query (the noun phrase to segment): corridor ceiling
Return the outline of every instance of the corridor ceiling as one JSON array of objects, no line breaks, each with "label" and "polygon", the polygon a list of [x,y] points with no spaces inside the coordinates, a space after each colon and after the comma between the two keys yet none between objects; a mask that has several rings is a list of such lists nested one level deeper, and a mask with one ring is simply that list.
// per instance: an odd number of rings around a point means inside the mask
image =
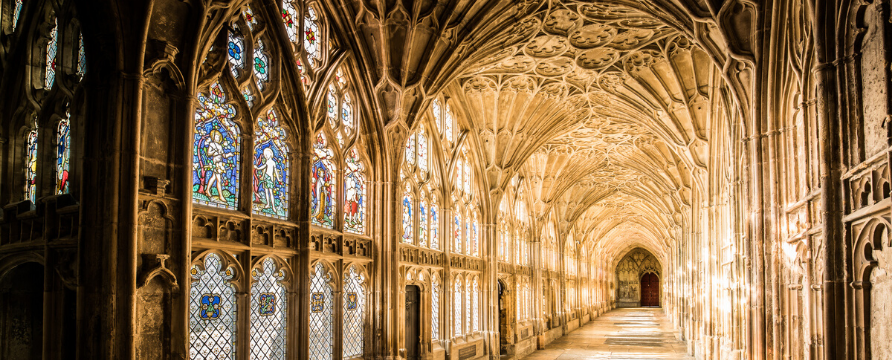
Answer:
[{"label": "corridor ceiling", "polygon": [[441,91],[456,102],[478,158],[478,170],[492,194],[501,194],[514,176],[522,177],[532,196],[529,210],[540,227],[551,213],[560,232],[576,229],[578,238],[614,257],[636,245],[646,248],[662,259],[669,244],[689,225],[684,209],[691,206],[696,190],[706,191],[711,154],[718,150],[710,146],[710,136],[727,136],[730,120],[745,112],[747,95],[742,86],[729,84],[727,72],[744,73],[752,56],[746,34],[750,33],[751,10],[735,2],[680,0],[665,2],[629,1],[591,2],[557,1],[478,1],[402,2],[361,0],[352,3],[357,24],[342,18],[340,24],[351,27],[363,60],[377,69],[368,73],[379,109],[392,109],[393,113],[381,114],[390,129],[410,128],[431,99]]}]

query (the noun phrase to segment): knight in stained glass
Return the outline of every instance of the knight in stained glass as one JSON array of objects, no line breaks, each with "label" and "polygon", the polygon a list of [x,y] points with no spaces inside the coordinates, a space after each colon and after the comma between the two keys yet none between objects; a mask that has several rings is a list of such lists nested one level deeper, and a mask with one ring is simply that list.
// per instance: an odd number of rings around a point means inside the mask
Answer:
[{"label": "knight in stained glass", "polygon": [[223,268],[220,256],[212,253],[205,256],[203,267],[195,264],[190,270],[192,281],[190,292],[189,338],[190,344],[190,359],[196,360],[227,359],[236,359],[236,301],[235,290],[231,284],[234,274],[231,267]]},{"label": "knight in stained glass", "polygon": [[289,193],[288,189],[289,177],[289,162],[288,158],[289,150],[287,144],[286,132],[280,125],[277,113],[274,109],[269,109],[265,117],[258,118],[255,134],[254,165],[254,172],[253,176],[254,192],[253,209],[255,213],[282,219],[287,219],[289,203]]},{"label": "knight in stained glass", "polygon": [[334,153],[328,146],[324,135],[320,132],[317,136],[314,144],[313,165],[311,171],[311,215],[313,224],[329,228],[333,228],[334,212],[334,202],[336,198],[336,192],[335,188],[336,180],[334,176],[335,172],[333,161]]},{"label": "knight in stained glass", "polygon": [[200,105],[195,114],[195,132],[193,140],[193,186],[192,193],[193,199],[196,203],[232,209],[236,209],[239,190],[239,175],[240,131],[234,120],[236,113],[235,106],[225,103],[225,94],[220,83],[213,83],[208,94],[199,94],[198,101]]},{"label": "knight in stained glass", "polygon": [[66,109],[66,117],[60,120],[57,126],[56,133],[56,185],[55,194],[65,194],[69,192],[69,180],[70,150],[70,115]]},{"label": "knight in stained glass", "polygon": [[344,220],[344,230],[348,232],[360,234],[364,233],[366,196],[364,168],[360,158],[357,149],[353,148],[348,152],[345,163],[346,167],[345,180],[345,197]]}]

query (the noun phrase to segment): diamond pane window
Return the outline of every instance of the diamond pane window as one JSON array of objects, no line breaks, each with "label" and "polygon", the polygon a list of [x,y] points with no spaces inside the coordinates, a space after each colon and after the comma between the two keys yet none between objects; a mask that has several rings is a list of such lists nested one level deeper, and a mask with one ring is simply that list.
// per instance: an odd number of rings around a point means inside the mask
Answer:
[{"label": "diamond pane window", "polygon": [[77,67],[76,72],[79,79],[83,79],[86,71],[86,59],[83,40],[83,34],[79,32],[78,39],[78,56]]},{"label": "diamond pane window", "polygon": [[332,279],[330,274],[321,263],[317,263],[311,276],[310,283],[310,332],[309,336],[310,350],[310,359],[315,360],[328,360],[332,359],[333,353],[333,304],[332,300],[333,292],[331,283]]},{"label": "diamond pane window", "polygon": [[464,294],[465,296],[465,300],[466,312],[465,310],[466,320],[465,319],[466,324],[468,333],[471,333],[472,313],[473,312],[471,299],[472,295],[472,288],[471,279],[466,279],[465,284],[465,290]]},{"label": "diamond pane window", "polygon": [[269,58],[266,52],[262,41],[258,40],[254,50],[254,71],[256,83],[260,90],[264,90],[266,84],[269,80],[269,75],[270,69]]},{"label": "diamond pane window", "polygon": [[313,165],[311,172],[311,215],[313,224],[329,228],[333,228],[334,210],[334,206],[336,199],[336,180],[335,176],[336,170],[333,161],[334,153],[328,146],[324,135],[321,131],[317,136],[314,144]]},{"label": "diamond pane window", "polygon": [[453,238],[454,245],[455,249],[454,249],[456,253],[461,253],[462,249],[461,234],[461,225],[462,221],[460,211],[457,210],[454,217]]},{"label": "diamond pane window", "polygon": [[[228,37],[228,45],[227,56],[229,60],[232,75],[236,78],[238,78],[240,74],[240,70],[244,68],[245,64],[245,54],[244,56],[245,47],[244,40],[242,36],[233,32],[229,32]],[[233,24],[233,28],[238,32],[238,27]]]},{"label": "diamond pane window", "polygon": [[402,225],[403,231],[402,238],[404,243],[412,243],[413,237],[413,218],[412,199],[410,194],[410,190],[407,185],[406,193],[405,191],[402,202]]},{"label": "diamond pane window", "polygon": [[454,318],[455,324],[455,335],[458,336],[462,335],[462,284],[461,277],[457,277],[455,283],[455,290],[453,295],[454,301],[454,309],[455,314]]},{"label": "diamond pane window", "polygon": [[353,148],[348,152],[345,163],[346,167],[345,182],[345,194],[344,227],[345,231],[358,234],[364,233],[365,226],[365,216],[366,194],[364,168],[357,149]]},{"label": "diamond pane window", "polygon": [[231,209],[237,209],[237,201],[239,193],[239,178],[240,130],[234,121],[236,110],[234,106],[226,103],[225,94],[222,87],[219,83],[215,83],[210,86],[208,94],[199,93],[198,98],[199,106],[195,114],[195,132],[193,140],[193,183],[192,196],[195,203]]},{"label": "diamond pane window", "polygon": [[281,219],[287,219],[289,204],[289,165],[287,139],[285,130],[281,127],[277,113],[274,109],[269,109],[265,117],[259,117],[255,128],[254,165],[253,183],[254,191],[254,197],[252,203],[253,213]]},{"label": "diamond pane window", "polygon": [[364,288],[365,276],[360,272],[358,272],[354,264],[345,275],[344,282],[344,289],[343,342],[343,359],[363,356],[364,334],[365,292]]},{"label": "diamond pane window", "polygon": [[440,327],[439,322],[440,314],[440,285],[438,277],[435,274],[432,278],[432,289],[431,312],[431,327],[432,339],[436,341],[439,339],[439,333]]},{"label": "diamond pane window", "polygon": [[321,49],[320,45],[321,39],[319,29],[318,19],[315,10],[311,7],[307,7],[307,14],[304,19],[304,38],[303,42],[305,51],[311,62],[315,59],[317,63],[312,65],[317,65],[321,60]]},{"label": "diamond pane window", "polygon": [[410,135],[406,143],[405,152],[405,161],[411,165],[415,165],[416,161],[416,149],[415,134]]},{"label": "diamond pane window", "polygon": [[283,270],[277,269],[277,265],[273,259],[268,258],[263,261],[262,266],[252,270],[252,276],[254,280],[251,291],[251,317],[250,352],[253,359],[286,359],[286,291],[281,282],[285,275]]},{"label": "diamond pane window", "polygon": [[25,177],[24,188],[24,199],[36,203],[36,176],[37,164],[38,130],[36,126],[25,136],[25,163],[24,173]]},{"label": "diamond pane window", "polygon": [[65,118],[59,121],[56,131],[56,163],[55,176],[56,174],[55,191],[56,194],[65,194],[69,192],[69,180],[70,150],[70,114],[67,109]]},{"label": "diamond pane window", "polygon": [[191,269],[192,283],[190,291],[190,303],[189,322],[190,336],[190,359],[236,359],[236,301],[235,290],[230,282],[234,275],[232,268],[222,269],[221,258],[216,254],[211,253],[205,256],[203,268],[195,264]]},{"label": "diamond pane window", "polygon": [[286,28],[286,31],[290,40],[290,41],[294,43],[298,41],[299,26],[297,12],[291,0],[287,0],[283,2],[282,14],[283,22]]},{"label": "diamond pane window", "polygon": [[434,198],[431,205],[430,210],[430,238],[431,248],[434,249],[439,250],[439,211],[438,206],[436,202],[436,198]]},{"label": "diamond pane window", "polygon": [[15,5],[13,17],[13,30],[15,30],[20,17],[23,4],[23,0],[15,0]]},{"label": "diamond pane window", "polygon": [[473,319],[472,324],[472,331],[479,331],[479,323],[478,319],[479,315],[479,294],[478,279],[476,276],[473,281],[472,304]]},{"label": "diamond pane window", "polygon": [[418,245],[425,247],[427,246],[427,205],[424,192],[422,192],[419,203],[418,220]]},{"label": "diamond pane window", "polygon": [[49,36],[49,41],[46,47],[45,85],[45,89],[48,90],[53,87],[57,70],[57,61],[58,29],[58,19],[54,19],[54,24]]}]

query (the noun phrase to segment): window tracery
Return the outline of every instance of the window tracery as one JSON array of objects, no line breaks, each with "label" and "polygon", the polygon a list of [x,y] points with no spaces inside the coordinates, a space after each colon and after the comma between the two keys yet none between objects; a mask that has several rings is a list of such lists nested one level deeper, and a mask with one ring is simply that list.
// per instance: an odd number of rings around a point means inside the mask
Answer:
[{"label": "window tracery", "polygon": [[429,139],[425,124],[420,124],[418,128],[409,135],[403,148],[404,154],[403,162],[400,170],[402,177],[404,193],[403,211],[409,210],[412,218],[404,217],[403,227],[414,231],[410,234],[404,233],[403,241],[406,243],[439,250],[439,224],[438,189],[437,182],[430,173],[431,157],[429,150]]}]

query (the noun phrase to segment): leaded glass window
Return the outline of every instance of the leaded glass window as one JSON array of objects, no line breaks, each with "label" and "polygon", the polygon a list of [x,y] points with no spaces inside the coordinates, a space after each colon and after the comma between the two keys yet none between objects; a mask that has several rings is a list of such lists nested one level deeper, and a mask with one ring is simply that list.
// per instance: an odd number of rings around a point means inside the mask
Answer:
[{"label": "leaded glass window", "polygon": [[403,235],[402,233],[403,242],[408,243],[412,243],[413,239],[413,201],[410,193],[411,189],[407,184],[405,192],[403,196],[402,205],[402,221]]},{"label": "leaded glass window", "polygon": [[473,281],[472,298],[472,303],[471,301],[472,307],[473,316],[472,323],[472,331],[479,331],[479,294],[478,279],[476,276]]},{"label": "leaded glass window", "polygon": [[417,150],[418,162],[419,170],[423,173],[421,174],[426,174],[428,170],[428,147],[427,138],[425,134],[424,128],[422,125],[417,140]]},{"label": "leaded glass window", "polygon": [[462,246],[461,233],[462,225],[461,227],[462,221],[460,208],[455,210],[453,233],[454,243],[455,250],[456,253],[462,253]]},{"label": "leaded glass window", "polygon": [[430,209],[430,238],[431,248],[434,249],[439,250],[439,209],[436,200],[436,196],[432,196],[432,203]]},{"label": "leaded glass window", "polygon": [[281,283],[285,276],[284,270],[278,269],[275,261],[269,257],[263,260],[262,265],[251,270],[254,282],[251,289],[251,319],[250,352],[253,359],[286,359],[286,298],[287,294],[285,288]]},{"label": "leaded glass window", "polygon": [[344,230],[351,233],[362,234],[365,232],[365,218],[366,196],[365,179],[364,168],[357,149],[353,148],[348,153],[346,158],[345,189]]},{"label": "leaded glass window", "polygon": [[333,356],[333,304],[332,300],[333,292],[331,282],[333,278],[322,263],[317,263],[314,267],[310,280],[310,318],[309,351],[311,360],[330,360]]},{"label": "leaded glass window", "polygon": [[435,122],[439,133],[442,134],[444,130],[443,125],[441,112],[441,108],[440,104],[439,99],[433,99],[431,106]]},{"label": "leaded glass window", "polygon": [[471,226],[471,255],[475,256],[479,256],[479,241],[478,234],[479,236],[478,229],[478,215],[475,210],[473,217],[473,221],[470,226]]},{"label": "leaded glass window", "polygon": [[195,113],[195,124],[193,142],[193,183],[192,196],[195,203],[231,209],[236,209],[239,192],[240,130],[234,121],[236,114],[236,107],[226,102],[225,92],[219,83],[213,83],[207,94],[199,93],[198,98],[199,107]]},{"label": "leaded glass window", "polygon": [[454,128],[452,111],[448,103],[445,108],[445,112],[443,115],[443,133],[445,134],[445,138],[450,144],[453,140],[453,128]]},{"label": "leaded glass window", "polygon": [[363,356],[364,336],[365,292],[364,286],[365,278],[363,273],[357,271],[356,265],[352,265],[345,274],[344,281],[344,286],[343,345],[343,355],[344,359]]},{"label": "leaded glass window", "polygon": [[36,186],[36,181],[38,149],[38,130],[36,125],[26,134],[24,146],[25,150],[24,169],[24,199],[36,204],[36,195],[37,191]]},{"label": "leaded glass window", "polygon": [[255,29],[258,23],[258,21],[249,5],[247,6],[243,9],[242,14],[243,16],[250,29],[253,30]]},{"label": "leaded glass window", "polygon": [[431,317],[431,327],[432,339],[435,341],[439,339],[439,334],[440,326],[439,322],[440,316],[440,284],[438,276],[434,275],[432,278],[432,286]]},{"label": "leaded glass window", "polygon": [[422,191],[419,201],[418,222],[418,245],[426,247],[427,245],[427,206],[425,193],[426,192]]},{"label": "leaded glass window", "polygon": [[45,89],[49,90],[53,87],[57,70],[57,56],[56,56],[58,48],[58,19],[54,17],[53,21],[54,23],[49,36],[49,41],[46,47],[45,81]]},{"label": "leaded glass window", "polygon": [[79,79],[83,79],[86,71],[86,59],[83,40],[83,34],[79,32],[78,37],[78,56],[77,67],[76,72]]},{"label": "leaded glass window", "polygon": [[341,121],[345,132],[348,136],[352,133],[354,125],[353,120],[353,110],[349,94],[344,94],[343,101],[341,105]]},{"label": "leaded glass window", "polygon": [[297,42],[298,40],[299,26],[297,12],[291,0],[287,0],[283,2],[283,6],[281,14],[286,28],[286,31],[291,42]]},{"label": "leaded glass window", "polygon": [[460,276],[456,276],[455,285],[454,284],[455,289],[453,299],[454,297],[454,310],[455,314],[454,318],[455,324],[455,336],[461,336],[463,332],[462,321],[462,280]]},{"label": "leaded glass window", "polygon": [[190,271],[192,279],[190,294],[190,359],[194,360],[201,359],[236,359],[236,318],[236,301],[235,290],[231,283],[234,276],[233,268],[228,266],[224,269],[221,259],[218,254],[211,253],[205,256],[203,266],[193,265]]},{"label": "leaded glass window", "polygon": [[411,134],[408,138],[405,149],[405,154],[406,162],[411,165],[415,165],[416,161],[416,149],[415,134]]},{"label": "leaded glass window", "polygon": [[259,117],[255,128],[254,149],[254,172],[253,176],[254,192],[254,198],[252,202],[253,213],[287,220],[289,204],[289,152],[286,131],[282,128],[276,111],[272,108],[267,111],[266,116]]},{"label": "leaded glass window", "polygon": [[472,290],[472,282],[470,278],[466,278],[464,296],[465,294],[465,301],[464,305],[466,306],[465,313],[466,318],[465,323],[469,334],[471,333],[472,313],[473,309],[471,308],[472,302],[471,304]]},{"label": "leaded glass window", "polygon": [[56,147],[55,190],[55,194],[65,194],[69,192],[69,180],[70,152],[70,112],[66,109],[65,118],[61,119],[57,126],[55,143]]},{"label": "leaded glass window", "polygon": [[241,71],[245,65],[245,44],[244,39],[241,35],[237,33],[238,29],[238,25],[232,24],[234,31],[229,32],[228,37],[228,44],[227,57],[229,61],[231,72],[234,78],[239,78]]},{"label": "leaded glass window", "polygon": [[20,18],[22,8],[23,4],[23,0],[15,0],[15,5],[13,16],[13,30],[17,29],[17,24]]},{"label": "leaded glass window", "polygon": [[270,65],[269,61],[269,57],[267,54],[262,40],[258,40],[254,49],[254,71],[257,88],[264,91],[266,84],[269,80]]},{"label": "leaded glass window", "polygon": [[334,204],[336,200],[336,180],[335,175],[336,171],[333,159],[335,154],[328,145],[324,134],[321,131],[317,136],[314,144],[313,165],[311,172],[311,210],[312,224],[328,228],[332,228],[334,224]]}]

